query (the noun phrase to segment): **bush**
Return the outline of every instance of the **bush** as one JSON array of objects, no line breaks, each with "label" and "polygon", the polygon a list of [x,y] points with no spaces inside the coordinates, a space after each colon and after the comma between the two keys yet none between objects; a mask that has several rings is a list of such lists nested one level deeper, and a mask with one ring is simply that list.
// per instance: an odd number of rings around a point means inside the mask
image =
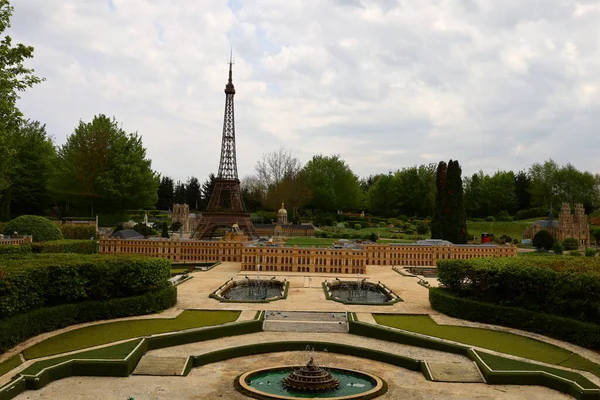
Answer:
[{"label": "bush", "polygon": [[571,237],[567,237],[569,238],[565,238],[562,243],[566,251],[567,250],[577,250],[579,247],[579,242],[577,238]]},{"label": "bush", "polygon": [[506,210],[504,210],[497,214],[496,218],[496,221],[505,222],[512,222],[513,220],[513,219]]},{"label": "bush", "polygon": [[377,233],[376,235],[374,232],[370,234],[369,239],[371,241],[376,243],[378,239]]},{"label": "bush", "polygon": [[416,232],[420,235],[426,235],[429,231],[429,224],[425,223],[427,222],[421,221],[423,222],[419,222],[416,228]]},{"label": "bush", "polygon": [[555,240],[550,232],[546,230],[539,230],[535,235],[532,242],[533,246],[539,249],[544,248],[542,249],[548,250],[552,249]]},{"label": "bush", "polygon": [[95,226],[85,225],[59,225],[59,229],[60,229],[63,235],[64,239],[81,240],[88,240],[96,237],[96,230]]},{"label": "bush", "polygon": [[596,253],[595,249],[587,247],[585,251],[585,256],[588,257],[594,257]]},{"label": "bush", "polygon": [[62,240],[47,242],[37,242],[30,245],[32,253],[65,253],[88,254],[97,254],[98,246],[96,241],[87,239],[89,240]]},{"label": "bush", "polygon": [[600,348],[600,325],[575,320],[568,318],[547,314],[539,313],[516,307],[509,307],[463,298],[447,290],[440,288],[430,288],[429,297],[432,308],[438,311],[453,317],[473,321],[516,328],[545,335],[576,344],[588,348]]},{"label": "bush", "polygon": [[[532,208],[518,211],[515,215],[515,219],[519,220],[539,217],[543,218],[547,217],[549,213],[549,209],[546,207],[535,207],[537,208]],[[559,213],[555,212],[555,215]]]},{"label": "bush", "polygon": [[113,256],[62,254],[31,254],[33,255],[6,256],[0,257],[0,274],[3,278],[0,282],[0,319],[25,312],[31,309],[90,300],[102,300],[134,296],[165,286],[169,284],[171,262],[166,259],[125,256]]},{"label": "bush", "polygon": [[355,224],[354,227],[355,230],[360,230],[362,228],[361,224]]},{"label": "bush", "polygon": [[60,229],[56,223],[46,218],[33,215],[23,215],[8,222],[4,228],[4,235],[12,235],[15,231],[20,235],[30,235],[33,237],[33,241],[39,242],[64,239]]},{"label": "bush", "polygon": [[564,251],[564,247],[561,243],[557,241],[553,246],[552,249],[553,252],[558,255],[562,255]]},{"label": "bush", "polygon": [[506,306],[519,307],[537,312],[559,315],[566,317],[600,324],[600,262],[597,258],[541,256],[534,256],[527,257],[474,259],[468,260],[439,260],[437,264],[438,277],[440,284],[462,297],[470,298],[474,300]]},{"label": "bush", "polygon": [[489,216],[485,218],[485,221],[488,222],[495,222],[495,218],[493,216]]},{"label": "bush", "polygon": [[579,257],[583,254],[577,250],[571,250],[569,253],[570,256]]},{"label": "bush", "polygon": [[0,255],[11,254],[28,254],[32,252],[31,246],[26,244],[22,244],[24,245],[0,245]]},{"label": "bush", "polygon": [[160,289],[154,290],[138,296],[119,298],[102,301],[89,301],[72,304],[66,304],[50,307],[36,309],[4,319],[0,325],[0,352],[3,352],[31,337],[78,323],[155,313],[176,305],[177,295],[176,287],[166,286]]},{"label": "bush", "polygon": [[158,232],[150,227],[142,223],[137,223],[133,228],[135,231],[146,237],[156,235],[158,234]]}]

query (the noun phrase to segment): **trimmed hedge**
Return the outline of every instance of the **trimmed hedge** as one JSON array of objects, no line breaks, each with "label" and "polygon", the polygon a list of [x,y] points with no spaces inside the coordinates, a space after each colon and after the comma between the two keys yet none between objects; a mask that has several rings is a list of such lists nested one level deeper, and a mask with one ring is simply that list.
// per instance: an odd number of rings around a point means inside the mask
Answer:
[{"label": "trimmed hedge", "polygon": [[11,256],[0,256],[0,320],[32,309],[90,300],[101,300],[140,295],[150,290],[154,290],[167,285],[170,277],[170,260],[158,258],[127,256],[78,255],[70,254],[37,254],[35,255]]},{"label": "trimmed hedge", "polygon": [[62,224],[58,226],[63,235],[64,239],[79,240],[89,240],[96,237],[96,230],[95,226],[85,225],[70,225]]},{"label": "trimmed hedge", "polygon": [[530,256],[526,257],[473,259],[469,260],[439,260],[437,266],[439,283],[457,293],[462,297],[504,306],[519,307],[532,311],[557,315],[578,320],[600,324],[600,258],[579,258],[559,256]]},{"label": "trimmed hedge", "polygon": [[31,245],[27,244],[24,244],[20,245],[0,245],[0,255],[8,255],[29,254],[32,252]]},{"label": "trimmed hedge", "polygon": [[12,235],[15,231],[20,235],[30,235],[33,237],[33,241],[46,241],[63,239],[62,232],[56,223],[44,217],[32,215],[24,215],[16,218],[7,223],[4,228],[3,231],[5,235]]},{"label": "trimmed hedge", "polygon": [[97,242],[92,240],[72,240],[61,240],[45,242],[36,242],[31,244],[31,252],[36,253],[65,253],[88,254],[96,254],[98,250]]},{"label": "trimmed hedge", "polygon": [[460,297],[447,289],[439,288],[430,288],[429,299],[433,309],[450,316],[471,321],[511,327],[541,334],[589,348],[600,349],[600,325],[592,324],[554,315],[539,313],[516,307],[507,307]]},{"label": "trimmed hedge", "polygon": [[177,288],[172,286],[167,286],[157,290],[150,291],[142,295],[101,301],[89,301],[72,304],[65,304],[57,306],[37,309],[2,320],[0,326],[0,352],[4,352],[19,343],[38,334],[63,328],[70,325],[86,322],[154,313],[175,306],[177,299]]}]

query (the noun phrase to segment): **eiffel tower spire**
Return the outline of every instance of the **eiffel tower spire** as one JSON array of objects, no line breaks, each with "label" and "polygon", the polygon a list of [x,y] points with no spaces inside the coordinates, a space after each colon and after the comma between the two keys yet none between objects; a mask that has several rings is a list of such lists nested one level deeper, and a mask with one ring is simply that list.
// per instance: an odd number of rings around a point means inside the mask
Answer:
[{"label": "eiffel tower spire", "polygon": [[221,155],[218,172],[206,211],[202,213],[202,217],[192,236],[199,239],[209,239],[224,235],[228,231],[235,228],[241,230],[249,238],[258,236],[243,202],[237,168],[235,142],[234,98],[235,90],[232,79],[232,58],[230,54],[229,69],[229,78],[225,88],[226,97],[222,139]]},{"label": "eiffel tower spire", "polygon": [[226,99],[225,100],[225,107],[222,140],[221,154],[219,168],[217,178],[228,179],[238,179],[237,164],[236,160],[235,131],[234,102],[235,88],[232,81],[232,58],[230,54],[229,69],[229,78],[225,88]]}]

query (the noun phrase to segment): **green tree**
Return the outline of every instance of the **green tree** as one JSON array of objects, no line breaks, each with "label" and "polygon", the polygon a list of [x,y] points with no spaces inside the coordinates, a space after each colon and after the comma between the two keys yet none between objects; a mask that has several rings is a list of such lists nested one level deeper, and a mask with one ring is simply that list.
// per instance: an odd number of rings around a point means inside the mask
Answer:
[{"label": "green tree", "polygon": [[199,181],[196,177],[192,176],[188,180],[186,184],[186,203],[189,205],[190,209],[198,210],[198,208],[201,204],[201,185]]},{"label": "green tree", "polygon": [[80,122],[73,134],[68,137],[66,142],[58,151],[59,163],[54,185],[56,192],[67,198],[86,206],[93,217],[97,211],[118,212],[128,209],[149,208],[157,203],[158,175],[151,168],[151,161],[146,158],[146,151],[138,134],[129,134],[122,130],[115,119],[111,119],[102,114],[94,117],[91,123]]},{"label": "green tree", "polygon": [[445,161],[440,161],[436,170],[436,188],[435,207],[433,217],[431,223],[431,235],[432,239],[444,239],[443,227],[446,223],[447,205],[447,197],[445,196],[445,192],[447,184],[447,165]]},{"label": "green tree", "polygon": [[316,155],[308,162],[304,168],[308,183],[308,187],[312,195],[312,200],[310,204],[313,209],[319,209],[324,211],[351,210],[357,210],[362,203],[362,198],[363,194],[357,177],[346,163],[337,155],[328,156]]},{"label": "green tree", "polygon": [[209,202],[215,185],[215,181],[216,177],[213,173],[210,173],[207,179],[202,185],[202,193],[203,205],[200,209],[204,209],[208,206],[208,202]]},{"label": "green tree", "polygon": [[522,210],[527,209],[531,207],[531,179],[525,171],[519,171],[515,176],[515,193],[517,200],[517,209]]},{"label": "green tree", "polygon": [[389,174],[383,174],[377,175],[373,178],[373,182],[370,186],[367,193],[369,204],[369,209],[372,214],[388,217],[392,216],[392,211],[396,206],[398,202],[398,192],[395,187],[395,182],[396,180],[392,174],[388,173]]},{"label": "green tree", "polygon": [[174,195],[174,202],[178,204],[185,204],[187,199],[187,191],[185,183],[184,183],[180,181],[179,180],[175,186]]},{"label": "green tree", "polygon": [[10,26],[10,19],[14,10],[8,0],[0,0],[0,198],[5,195],[4,191],[10,187],[10,170],[16,150],[11,146],[12,142],[11,137],[18,129],[22,121],[22,115],[15,104],[19,98],[18,93],[24,91],[43,80],[35,75],[33,69],[26,68],[23,64],[25,60],[33,57],[33,47],[20,44],[13,45],[11,37],[4,33]]},{"label": "green tree", "polygon": [[462,172],[458,161],[450,160],[448,164],[442,161],[438,166],[436,178],[437,185],[436,204],[436,208],[432,222],[432,238],[437,239],[442,239],[459,244],[467,242],[467,237],[466,216],[463,197],[463,187],[461,175]]},{"label": "green tree", "polygon": [[157,195],[157,201],[156,205],[157,209],[162,210],[169,210],[174,203],[174,183],[173,179],[167,176],[163,176],[160,181],[158,188]]},{"label": "green tree", "polygon": [[163,222],[161,225],[161,237],[165,238],[169,238],[168,226],[167,222]]},{"label": "green tree", "polygon": [[554,238],[550,232],[546,230],[539,230],[534,236],[532,243],[535,248],[548,250],[552,249],[555,242]]},{"label": "green tree", "polygon": [[45,126],[36,121],[25,121],[19,128],[13,136],[12,140],[15,151],[14,161],[9,175],[11,183],[6,201],[10,203],[10,212],[12,216],[27,214],[42,214],[47,211],[52,201],[50,189],[50,183],[56,162],[56,150],[51,138],[46,134]]}]

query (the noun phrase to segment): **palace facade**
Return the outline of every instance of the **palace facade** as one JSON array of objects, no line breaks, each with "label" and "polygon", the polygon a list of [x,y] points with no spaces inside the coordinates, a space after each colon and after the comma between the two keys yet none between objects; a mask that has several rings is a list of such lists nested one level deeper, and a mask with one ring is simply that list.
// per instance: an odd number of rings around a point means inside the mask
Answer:
[{"label": "palace facade", "polygon": [[411,244],[371,244],[338,248],[329,248],[286,246],[264,246],[260,243],[228,240],[218,241],[208,241],[172,238],[130,239],[110,238],[104,237],[99,240],[99,254],[133,254],[166,258],[178,263],[211,262],[240,262],[242,271],[258,271],[354,274],[358,273],[365,274],[368,266],[412,266],[435,267],[438,259],[466,259],[482,257],[511,257],[517,254],[517,248],[511,245],[503,246],[489,244],[479,245],[455,245],[449,242],[440,240],[424,240]]}]

